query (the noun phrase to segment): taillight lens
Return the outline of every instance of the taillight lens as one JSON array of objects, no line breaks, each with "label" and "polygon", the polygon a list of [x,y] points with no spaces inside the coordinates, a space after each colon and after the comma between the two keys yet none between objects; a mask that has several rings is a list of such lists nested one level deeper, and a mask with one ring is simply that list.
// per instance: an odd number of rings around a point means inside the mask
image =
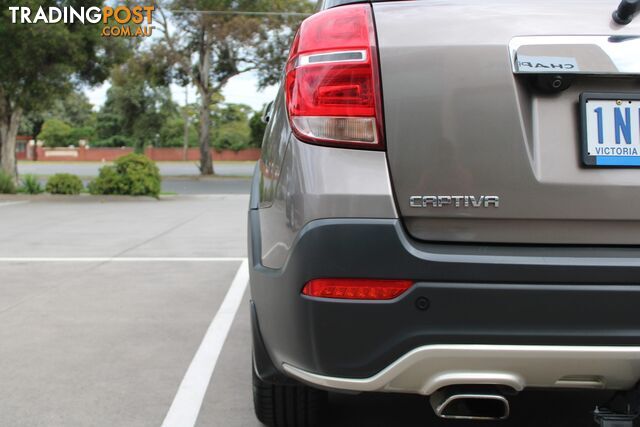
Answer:
[{"label": "taillight lens", "polygon": [[342,299],[369,300],[388,300],[396,298],[412,286],[413,282],[408,280],[363,279],[331,279],[323,278],[309,281],[303,288],[302,293],[304,295],[323,298]]},{"label": "taillight lens", "polygon": [[371,7],[368,3],[338,7],[321,12],[305,20],[295,38],[286,67],[286,89],[288,113],[293,131],[300,140],[316,143],[346,147],[381,148],[383,144],[383,124],[377,49]]}]

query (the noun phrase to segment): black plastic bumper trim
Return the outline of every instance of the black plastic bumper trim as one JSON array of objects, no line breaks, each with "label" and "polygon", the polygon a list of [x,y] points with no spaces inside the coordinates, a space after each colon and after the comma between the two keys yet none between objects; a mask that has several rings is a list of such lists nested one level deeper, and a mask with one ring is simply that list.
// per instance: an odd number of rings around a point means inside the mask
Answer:
[{"label": "black plastic bumper trim", "polygon": [[[259,219],[257,210],[250,213],[251,289],[266,349],[277,369],[284,361],[307,371],[325,375],[361,378],[373,375],[404,354],[417,347],[432,344],[609,345],[640,345],[640,317],[636,314],[640,303],[640,250],[636,248],[587,248],[501,247],[427,244],[417,242],[407,236],[397,220],[363,219],[332,219],[311,222],[300,232],[285,266],[277,271],[260,265]],[[399,299],[388,302],[336,301],[302,297],[299,291],[308,280],[320,277],[359,277],[412,279],[418,283]],[[427,311],[416,308],[417,298],[427,298],[431,304]]]}]

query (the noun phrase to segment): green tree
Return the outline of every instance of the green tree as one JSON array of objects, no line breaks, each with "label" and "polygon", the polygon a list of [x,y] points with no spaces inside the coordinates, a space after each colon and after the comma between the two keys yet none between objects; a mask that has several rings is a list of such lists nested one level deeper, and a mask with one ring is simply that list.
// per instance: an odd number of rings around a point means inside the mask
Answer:
[{"label": "green tree", "polygon": [[[107,78],[111,64],[123,57],[127,50],[119,39],[101,38],[99,26],[90,25],[66,24],[12,24],[10,6],[16,5],[14,0],[0,0],[0,74],[0,162],[2,170],[17,181],[17,170],[15,153],[16,137],[23,114],[29,112],[42,111],[51,105],[55,99],[66,96],[75,84],[82,82],[95,84]],[[66,5],[76,7],[102,6],[102,0],[22,0],[19,5],[30,7],[34,10],[41,6],[45,7]]]},{"label": "green tree", "polygon": [[72,127],[69,137],[72,142],[72,145],[79,145],[80,141],[83,140],[90,142],[95,139],[95,128],[91,126],[84,126],[80,127]]},{"label": "green tree", "polygon": [[258,112],[254,112],[249,121],[249,125],[251,133],[250,141],[249,145],[252,147],[261,148],[263,140],[266,129],[266,124],[262,118],[262,113]]},{"label": "green tree", "polygon": [[119,114],[108,111],[110,109],[103,107],[97,115],[96,120],[96,135],[99,141],[108,139],[116,135],[119,135],[122,127],[123,118]]},{"label": "green tree", "polygon": [[[56,120],[60,123],[69,124],[71,128],[68,133],[68,140],[64,143],[45,144],[48,146],[58,146],[77,145],[80,139],[91,141],[95,138],[95,118],[96,114],[92,110],[92,106],[85,94],[76,89],[70,92],[67,96],[54,99],[50,107],[43,111],[30,111],[25,114],[21,123],[19,133],[32,136],[37,140],[41,140],[45,138],[40,137],[45,122],[52,120]],[[52,126],[60,127],[58,123]]]},{"label": "green tree", "polygon": [[212,110],[212,119],[214,126],[212,135],[213,145],[217,150],[228,149],[236,151],[249,147],[251,132],[248,120],[249,114],[254,112],[248,105],[228,103],[216,105]]},{"label": "green tree", "polygon": [[77,139],[75,143],[72,134],[73,129],[69,124],[57,119],[50,119],[45,122],[40,133],[40,137],[44,142],[45,146],[50,147],[63,147],[71,145],[77,145]]},{"label": "green tree", "polygon": [[96,129],[99,140],[95,145],[110,146],[117,146],[121,143],[132,144],[138,151],[142,151],[145,145],[158,145],[160,138],[160,131],[168,119],[178,114],[177,105],[172,101],[170,90],[162,78],[157,75],[153,63],[153,57],[147,52],[141,52],[125,63],[113,69],[111,76],[111,86],[108,91],[105,103],[96,118],[97,122]]},{"label": "green tree", "polygon": [[69,92],[66,96],[54,99],[50,108],[41,114],[46,118],[44,119],[53,118],[64,121],[74,127],[82,127],[90,125],[93,116],[92,105],[84,93],[77,89]]},{"label": "green tree", "polygon": [[[248,71],[257,71],[262,86],[276,82],[283,68],[289,42],[292,36],[292,28],[297,26],[302,17],[289,15],[273,16],[262,16],[233,14],[228,12],[254,11],[310,13],[314,5],[306,0],[166,0],[164,7],[182,12],[170,14],[159,6],[160,18],[159,23],[164,36],[162,42],[155,47],[158,58],[163,57],[176,73],[172,76],[180,82],[193,84],[197,89],[199,96],[199,128],[200,170],[203,175],[213,175],[214,171],[210,153],[211,106],[214,94],[218,93],[232,77]],[[197,11],[226,11],[225,15],[205,14]]]},{"label": "green tree", "polygon": [[[168,119],[164,124],[160,130],[160,134],[158,146],[161,147],[183,147],[184,141],[184,131],[185,121],[183,117],[176,116]],[[195,126],[191,123],[189,124],[188,141],[188,147],[198,147],[198,139]]]}]

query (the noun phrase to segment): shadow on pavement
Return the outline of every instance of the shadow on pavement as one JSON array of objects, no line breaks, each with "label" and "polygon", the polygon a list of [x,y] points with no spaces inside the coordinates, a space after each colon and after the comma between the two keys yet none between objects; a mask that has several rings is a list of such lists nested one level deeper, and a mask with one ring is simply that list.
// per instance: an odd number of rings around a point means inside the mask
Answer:
[{"label": "shadow on pavement", "polygon": [[527,391],[510,398],[512,415],[507,421],[459,421],[438,419],[433,412],[426,397],[411,395],[377,394],[353,395],[330,394],[330,407],[324,424],[332,427],[475,427],[491,426],[514,427],[596,427],[591,414],[596,405],[607,401],[612,394],[605,392],[590,392],[576,391],[571,393],[547,391]]}]

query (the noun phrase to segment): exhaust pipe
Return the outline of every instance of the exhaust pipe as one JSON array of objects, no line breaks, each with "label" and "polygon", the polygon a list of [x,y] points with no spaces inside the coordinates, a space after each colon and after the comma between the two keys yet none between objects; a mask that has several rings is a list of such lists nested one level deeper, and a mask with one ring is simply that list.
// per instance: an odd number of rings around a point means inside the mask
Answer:
[{"label": "exhaust pipe", "polygon": [[441,418],[446,419],[469,420],[503,420],[509,417],[510,409],[508,400],[500,394],[471,391],[466,393],[459,390],[439,390],[430,397],[430,402],[436,415]]}]

